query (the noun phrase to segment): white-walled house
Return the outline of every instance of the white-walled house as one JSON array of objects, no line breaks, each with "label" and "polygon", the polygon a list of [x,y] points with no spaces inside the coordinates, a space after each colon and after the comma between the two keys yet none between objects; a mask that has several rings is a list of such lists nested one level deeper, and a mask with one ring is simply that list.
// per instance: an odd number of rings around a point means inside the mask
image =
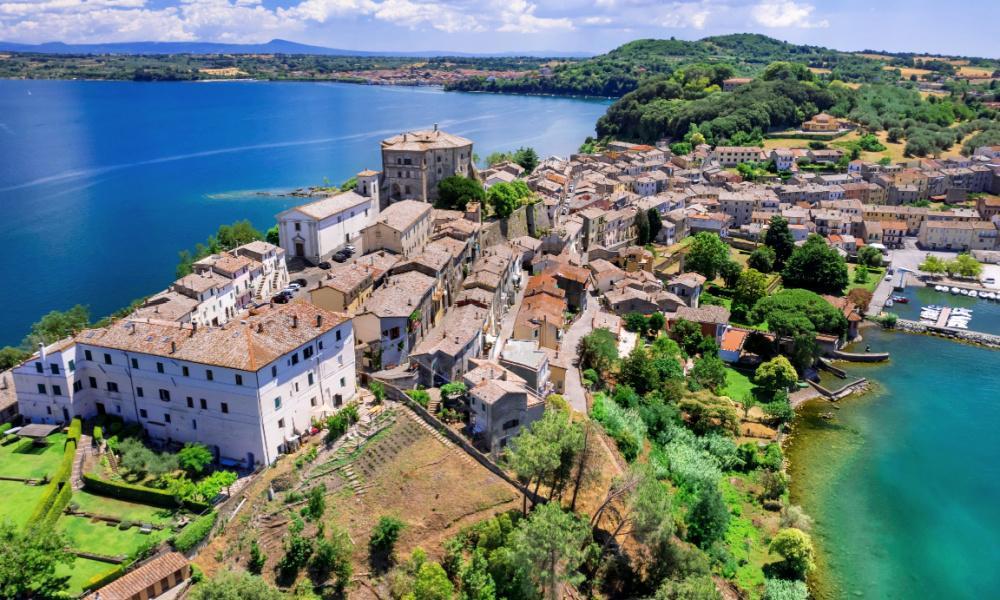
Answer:
[{"label": "white-walled house", "polygon": [[375,220],[379,213],[379,173],[367,170],[357,174],[358,185],[354,190],[338,193],[319,200],[283,211],[276,216],[278,222],[279,242],[291,258],[302,258],[314,264],[328,259],[338,250],[349,244],[361,246],[361,231]]},{"label": "white-walled house", "polygon": [[349,317],[304,303],[293,303],[259,311],[221,328],[150,320],[121,320],[105,328],[88,330],[46,348],[13,370],[19,408],[27,422],[66,423],[74,417],[92,418],[106,413],[141,425],[151,438],[167,443],[201,442],[213,450],[219,460],[248,468],[271,463],[316,420],[332,414],[356,395],[353,328]]}]

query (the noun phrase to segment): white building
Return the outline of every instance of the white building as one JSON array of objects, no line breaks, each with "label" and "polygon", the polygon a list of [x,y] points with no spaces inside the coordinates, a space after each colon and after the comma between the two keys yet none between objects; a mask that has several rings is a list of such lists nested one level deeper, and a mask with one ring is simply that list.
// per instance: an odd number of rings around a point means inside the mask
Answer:
[{"label": "white building", "polygon": [[263,310],[220,328],[151,320],[121,320],[105,328],[88,330],[46,348],[13,370],[19,410],[28,422],[66,423],[74,417],[92,418],[106,413],[141,425],[151,438],[167,443],[201,442],[214,450],[221,462],[248,467],[271,463],[317,420],[333,413],[356,395],[353,329],[349,317],[304,303],[294,303]]},{"label": "white building", "polygon": [[328,259],[338,250],[349,244],[361,246],[361,231],[375,220],[379,213],[379,173],[367,170],[357,174],[357,186],[355,190],[335,194],[311,203],[291,208],[277,215],[280,244],[292,258],[302,258],[314,264]]}]

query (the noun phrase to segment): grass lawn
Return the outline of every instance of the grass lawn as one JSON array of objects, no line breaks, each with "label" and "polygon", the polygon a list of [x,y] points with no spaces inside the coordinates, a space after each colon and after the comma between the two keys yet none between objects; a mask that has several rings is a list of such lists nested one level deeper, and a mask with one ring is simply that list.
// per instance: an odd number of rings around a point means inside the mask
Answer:
[{"label": "grass lawn", "polygon": [[730,367],[726,367],[726,385],[719,391],[720,395],[728,396],[731,399],[738,401],[745,397],[748,394],[753,394],[757,386],[752,382],[748,374]]},{"label": "grass lawn", "polygon": [[33,479],[40,479],[56,470],[61,459],[66,438],[65,434],[60,433],[49,436],[46,440],[48,444],[44,446],[35,446],[31,440],[19,440],[5,446],[0,446],[0,475],[8,477],[17,477]]},{"label": "grass lawn", "polygon": [[67,592],[75,596],[82,592],[83,586],[95,576],[107,573],[116,567],[116,565],[77,557],[74,562],[68,565],[59,565],[56,569],[56,574],[60,576],[69,576]]},{"label": "grass lawn", "polygon": [[30,486],[19,482],[5,481],[0,481],[0,497],[4,498],[0,504],[0,520],[8,519],[15,525],[19,527],[23,526],[34,509],[46,486]]},{"label": "grass lawn", "polygon": [[863,284],[854,283],[854,279],[855,271],[858,265],[854,264],[848,264],[849,272],[849,280],[848,291],[855,288],[862,288],[867,290],[873,292],[885,275],[885,268],[869,268],[868,281]]},{"label": "grass lawn", "polygon": [[71,547],[77,550],[111,556],[124,555],[129,555],[145,544],[155,542],[167,537],[172,533],[168,530],[155,530],[148,535],[140,533],[138,526],[124,531],[119,529],[115,526],[100,522],[94,522],[84,517],[63,515],[59,520],[56,529],[65,535]]},{"label": "grass lawn", "polygon": [[136,522],[142,522],[167,525],[171,523],[175,512],[167,509],[129,502],[96,495],[83,491],[73,493],[72,502],[78,504],[80,510],[92,513],[126,519]]}]

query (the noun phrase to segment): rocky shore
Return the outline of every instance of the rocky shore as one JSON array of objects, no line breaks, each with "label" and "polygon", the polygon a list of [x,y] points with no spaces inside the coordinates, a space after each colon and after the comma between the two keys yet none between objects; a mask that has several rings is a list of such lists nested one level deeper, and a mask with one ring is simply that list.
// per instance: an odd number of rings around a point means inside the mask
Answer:
[{"label": "rocky shore", "polygon": [[951,339],[996,349],[1000,349],[1000,336],[981,332],[937,327],[912,320],[898,319],[894,328],[899,331],[924,334]]}]

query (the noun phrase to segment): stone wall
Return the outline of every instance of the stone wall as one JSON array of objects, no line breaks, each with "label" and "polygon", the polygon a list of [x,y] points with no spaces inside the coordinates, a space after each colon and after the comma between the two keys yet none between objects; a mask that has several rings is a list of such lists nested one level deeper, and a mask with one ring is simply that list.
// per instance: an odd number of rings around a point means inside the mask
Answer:
[{"label": "stone wall", "polygon": [[539,202],[532,205],[519,207],[506,219],[487,221],[483,223],[480,235],[480,244],[482,248],[500,244],[512,239],[525,236],[538,237],[540,232],[551,229],[551,224],[543,203]]},{"label": "stone wall", "polygon": [[902,319],[898,319],[895,326],[897,330],[913,333],[923,333],[953,339],[997,349],[1000,349],[1000,336],[981,332],[937,327],[920,322]]}]

